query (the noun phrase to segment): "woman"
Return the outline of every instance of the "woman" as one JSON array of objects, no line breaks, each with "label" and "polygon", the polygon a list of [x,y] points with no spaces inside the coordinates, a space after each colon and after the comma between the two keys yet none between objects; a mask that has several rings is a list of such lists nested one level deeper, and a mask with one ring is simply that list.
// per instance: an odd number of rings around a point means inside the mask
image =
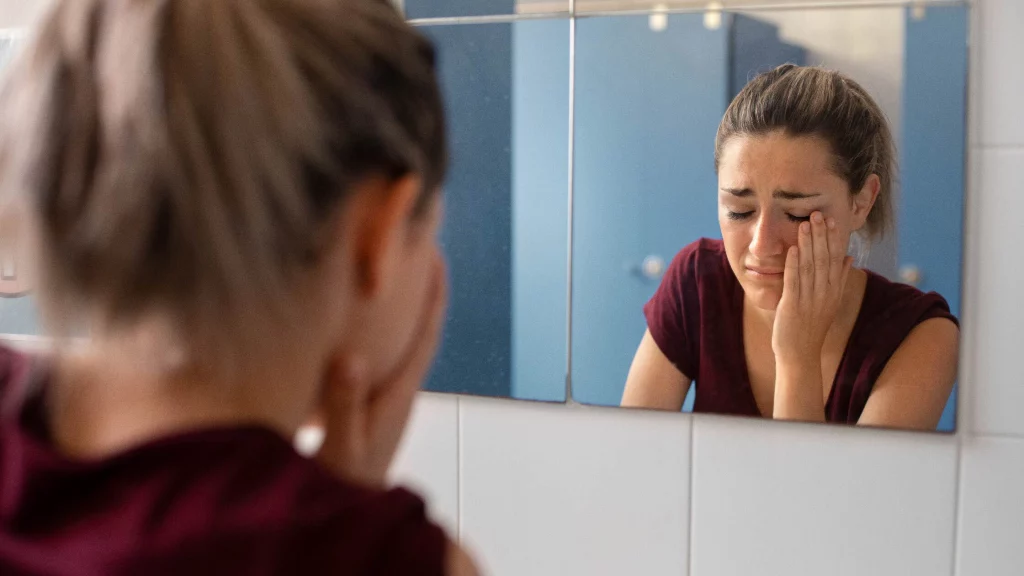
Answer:
[{"label": "woman", "polygon": [[847,252],[851,234],[878,237],[890,227],[895,169],[893,140],[884,114],[862,87],[839,73],[818,68],[785,65],[754,79],[733,101],[720,124],[715,151],[722,241],[703,239],[681,250],[645,310],[648,327],[631,367],[622,403],[626,406],[679,410],[692,382],[696,385],[695,411],[784,419],[934,430],[956,379],[959,327],[942,297],[891,282],[871,272],[852,267]]},{"label": "woman", "polygon": [[[405,491],[385,489],[385,475],[422,379],[431,362],[444,314],[445,272],[436,240],[446,159],[445,129],[432,49],[384,0],[58,0],[19,60],[1,96],[0,169],[5,194],[33,229],[44,315],[62,336],[88,329],[89,340],[60,346],[52,361],[30,367],[24,358],[0,349],[0,574],[474,574],[469,558],[426,518],[422,500]],[[296,430],[316,414],[325,422],[325,441],[317,461],[304,459],[291,448]]]}]

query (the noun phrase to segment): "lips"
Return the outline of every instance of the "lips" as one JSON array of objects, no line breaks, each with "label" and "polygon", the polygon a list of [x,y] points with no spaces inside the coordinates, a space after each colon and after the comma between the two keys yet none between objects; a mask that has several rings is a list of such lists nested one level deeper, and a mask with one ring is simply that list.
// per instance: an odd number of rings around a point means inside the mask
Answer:
[{"label": "lips", "polygon": [[766,278],[775,278],[782,277],[784,269],[782,268],[751,266],[746,266],[747,272],[757,277]]}]

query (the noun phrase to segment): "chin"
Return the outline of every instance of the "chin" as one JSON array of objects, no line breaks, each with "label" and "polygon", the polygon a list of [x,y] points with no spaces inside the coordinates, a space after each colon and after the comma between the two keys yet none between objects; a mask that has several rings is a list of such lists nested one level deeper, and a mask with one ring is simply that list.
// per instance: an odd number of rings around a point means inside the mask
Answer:
[{"label": "chin", "polygon": [[754,304],[759,309],[767,311],[776,311],[781,298],[781,294],[778,290],[764,289],[756,289],[758,290],[745,291],[750,302]]}]

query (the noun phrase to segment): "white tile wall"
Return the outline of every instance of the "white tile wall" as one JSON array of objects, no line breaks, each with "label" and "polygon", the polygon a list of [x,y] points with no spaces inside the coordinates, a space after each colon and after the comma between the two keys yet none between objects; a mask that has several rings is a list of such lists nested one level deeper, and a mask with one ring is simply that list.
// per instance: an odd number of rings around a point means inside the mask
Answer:
[{"label": "white tile wall", "polygon": [[427,499],[432,517],[444,526],[453,538],[458,534],[458,406],[459,400],[456,396],[423,393],[417,400],[402,442],[397,453],[390,475],[393,482],[413,489]]},{"label": "white tile wall", "polygon": [[975,42],[980,48],[979,55],[981,68],[979,93],[973,95],[979,103],[980,144],[987,146],[1024,145],[1024,108],[1021,104],[1021,96],[1024,92],[1024,45],[1022,41],[1021,31],[1024,20],[1024,3],[1020,0],[980,0],[974,4],[979,7]]},{"label": "white tile wall", "polygon": [[468,543],[474,547],[490,573],[500,576],[527,575],[684,575],[688,554],[688,517],[690,422],[689,416],[525,404],[493,400],[463,399],[460,408],[462,443],[461,480],[461,530]]},{"label": "white tile wall", "polygon": [[974,271],[977,275],[977,285],[982,292],[975,308],[977,327],[974,346],[976,363],[972,383],[969,422],[972,431],[979,433],[1024,435],[1024,420],[1021,408],[1024,404],[1024,372],[1020,368],[1020,347],[1024,340],[1024,308],[1021,304],[1021,287],[1024,283],[1024,254],[1021,249],[1024,234],[1021,217],[1024,213],[1024,146],[1017,148],[977,148],[973,160],[978,171],[975,204],[982,221],[972,234],[977,246]]},{"label": "white tile wall", "polygon": [[954,540],[957,444],[955,437],[781,423],[700,415],[694,421],[692,472],[692,573],[696,575],[733,575],[928,576],[951,573]]},{"label": "white tile wall", "polygon": [[1021,523],[1024,518],[1024,438],[970,438],[963,441],[963,466],[960,497],[961,506],[957,573],[962,575],[1017,576],[1024,573],[1024,534]]}]

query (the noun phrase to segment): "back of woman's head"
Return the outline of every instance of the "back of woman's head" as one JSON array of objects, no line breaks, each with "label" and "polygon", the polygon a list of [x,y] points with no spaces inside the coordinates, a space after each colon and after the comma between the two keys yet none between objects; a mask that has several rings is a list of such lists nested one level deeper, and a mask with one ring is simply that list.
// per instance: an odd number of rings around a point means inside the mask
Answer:
[{"label": "back of woman's head", "polygon": [[757,76],[748,83],[727,109],[718,131],[715,150],[716,170],[719,166],[724,145],[735,136],[759,136],[778,131],[790,136],[812,136],[820,138],[828,144],[834,161],[833,171],[849,185],[851,194],[859,193],[872,175],[877,175],[880,182],[879,193],[865,224],[865,232],[868,237],[883,235],[891,226],[893,189],[896,176],[895,146],[887,118],[879,106],[857,82],[838,72],[818,67],[803,67],[787,64]]},{"label": "back of woman's head", "polygon": [[193,342],[216,342],[229,329],[243,330],[253,316],[287,308],[296,297],[293,287],[301,273],[316,262],[328,221],[361,178],[418,175],[424,183],[420,204],[425,207],[445,176],[447,146],[433,50],[385,0],[59,0],[15,64],[0,97],[0,171],[4,195],[19,200],[36,231],[41,293],[49,319],[98,322],[110,326],[129,325],[152,314],[164,315]]}]

